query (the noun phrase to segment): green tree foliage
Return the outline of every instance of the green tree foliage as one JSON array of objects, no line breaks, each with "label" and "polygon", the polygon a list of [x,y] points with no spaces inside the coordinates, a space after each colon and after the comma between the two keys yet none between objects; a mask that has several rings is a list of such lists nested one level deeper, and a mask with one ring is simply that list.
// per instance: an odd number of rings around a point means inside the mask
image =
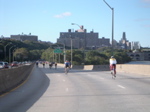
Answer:
[{"label": "green tree foliage", "polygon": [[108,60],[107,56],[97,51],[90,51],[86,53],[86,63],[85,64],[99,65],[100,64],[108,64]]},{"label": "green tree foliage", "polygon": [[[14,54],[16,60],[20,61],[29,60],[36,60],[41,59],[45,60],[50,61],[50,62],[55,61],[63,63],[64,61],[64,55],[63,53],[59,54],[54,54],[54,49],[59,47],[59,48],[63,49],[64,47],[64,45],[60,44],[53,44],[46,42],[42,42],[24,41],[24,42],[16,40],[10,40],[2,39],[0,42],[0,58],[4,60],[4,45],[5,47],[8,43],[12,43],[8,45],[6,49],[6,58],[5,58],[8,62],[9,56],[9,50],[13,45],[17,45],[11,49],[11,54]],[[113,49],[109,48],[104,47],[106,48],[102,48],[95,50],[76,49],[73,49],[72,52],[72,58],[73,64],[79,65],[85,63],[83,64],[91,65],[89,64],[96,65],[105,64],[109,64],[109,58],[110,58],[112,54],[112,50]],[[128,51],[119,49],[114,49],[113,52],[114,57],[117,59],[117,64],[124,63],[131,61],[131,59],[132,58],[128,57],[127,52],[131,52],[132,51]],[[66,54],[65,52],[66,58],[67,60],[71,61],[71,52],[70,47],[67,47],[66,45]]]},{"label": "green tree foliage", "polygon": [[54,53],[52,48],[50,48],[46,49],[43,53],[42,52],[41,59],[46,60],[51,62],[55,61],[53,60],[54,58]]},{"label": "green tree foliage", "polygon": [[[131,59],[127,54],[127,51],[126,50],[118,49],[114,49],[113,52],[114,56],[116,59],[118,64],[126,63],[132,60]],[[111,50],[107,49],[108,50],[104,50],[102,53],[108,57],[108,61],[109,59],[110,58],[112,54],[111,55]]]},{"label": "green tree foliage", "polygon": [[84,59],[84,51],[82,50],[73,50],[73,64],[75,64],[79,65],[83,64],[85,60]]},{"label": "green tree foliage", "polygon": [[130,61],[131,61],[131,59],[127,54],[126,52],[122,51],[118,52],[115,52],[114,56],[117,60],[117,63],[120,64],[126,63]]},{"label": "green tree foliage", "polygon": [[30,50],[29,53],[29,59],[32,60],[36,60],[41,59],[41,56],[44,51],[45,50]]},{"label": "green tree foliage", "polygon": [[16,60],[20,61],[24,61],[28,59],[29,52],[28,51],[26,48],[20,48],[16,50],[14,54],[14,55],[16,58]]},{"label": "green tree foliage", "polygon": [[[14,49],[26,48],[26,49],[28,52],[28,56],[25,57],[29,57],[25,59],[29,60],[33,60],[40,59],[42,54],[43,50],[46,49],[52,45],[52,43],[46,42],[40,42],[26,41],[22,41],[10,39],[1,39],[0,44],[0,52],[1,50],[0,55],[1,55],[0,57],[2,62],[2,59],[6,61],[8,61],[9,57],[9,51],[10,47],[14,46],[15,45],[15,47],[13,47],[10,51],[12,55],[14,51],[15,54],[16,50]],[[4,58],[4,48],[7,44],[6,51],[6,58]],[[22,60],[26,60],[24,59],[19,59]],[[17,57],[14,58],[17,59]]]}]

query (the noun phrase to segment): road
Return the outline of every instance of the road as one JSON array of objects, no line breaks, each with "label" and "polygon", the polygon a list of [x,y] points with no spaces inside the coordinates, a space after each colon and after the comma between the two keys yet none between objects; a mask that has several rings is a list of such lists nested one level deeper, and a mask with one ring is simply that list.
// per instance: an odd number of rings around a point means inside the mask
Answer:
[{"label": "road", "polygon": [[116,80],[112,79],[109,71],[98,71],[76,70],[70,70],[68,74],[66,75],[63,68],[58,67],[56,71],[53,67],[53,69],[49,69],[47,64],[44,69],[40,64],[38,68],[35,66],[30,76],[25,83],[19,87],[15,89],[11,92],[0,97],[0,112],[146,112],[150,111],[150,91],[149,87],[150,83],[150,76],[141,75],[133,74],[118,73]]}]

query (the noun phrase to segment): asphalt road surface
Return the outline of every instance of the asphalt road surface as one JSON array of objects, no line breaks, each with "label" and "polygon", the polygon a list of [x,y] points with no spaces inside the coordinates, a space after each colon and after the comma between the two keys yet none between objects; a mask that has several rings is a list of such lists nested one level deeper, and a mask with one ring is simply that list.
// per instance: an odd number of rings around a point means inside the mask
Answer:
[{"label": "asphalt road surface", "polygon": [[49,69],[47,64],[43,69],[43,65],[39,65],[39,67],[35,66],[32,72],[26,82],[19,87],[15,89],[7,94],[0,96],[0,112],[150,112],[150,76],[133,74],[118,73],[116,80],[112,79],[111,75],[109,71],[100,71],[70,70],[67,76],[64,72],[64,68],[59,67],[55,70],[55,68]]}]

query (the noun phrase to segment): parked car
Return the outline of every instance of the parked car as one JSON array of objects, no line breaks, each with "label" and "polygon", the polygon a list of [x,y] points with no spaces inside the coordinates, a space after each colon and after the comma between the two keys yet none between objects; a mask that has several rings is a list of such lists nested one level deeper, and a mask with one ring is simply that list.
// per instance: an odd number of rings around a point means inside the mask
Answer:
[{"label": "parked car", "polygon": [[9,68],[9,66],[8,62],[0,62],[0,69],[5,68]]},{"label": "parked car", "polygon": [[19,65],[17,61],[13,61],[11,64],[11,67],[17,67]]}]

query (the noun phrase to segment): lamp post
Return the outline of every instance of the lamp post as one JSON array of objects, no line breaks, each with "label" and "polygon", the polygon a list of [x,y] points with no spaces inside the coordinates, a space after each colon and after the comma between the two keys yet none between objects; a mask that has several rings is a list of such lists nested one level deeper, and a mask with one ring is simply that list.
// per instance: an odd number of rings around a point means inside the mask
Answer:
[{"label": "lamp post", "polygon": [[70,33],[70,40],[71,52],[71,66],[72,64],[73,57],[72,54],[72,38]]},{"label": "lamp post", "polygon": [[113,40],[114,42],[114,8],[113,8],[104,0],[103,0],[106,4],[112,11],[112,56],[113,54],[114,44]]},{"label": "lamp post", "polygon": [[72,37],[71,39],[71,66],[72,64]]},{"label": "lamp post", "polygon": [[14,45],[10,47],[9,50],[9,64],[11,61],[11,49],[16,45]]},{"label": "lamp post", "polygon": [[[0,48],[0,53],[3,52],[5,51],[2,51]],[[3,45],[0,44],[0,46],[4,47],[3,46]],[[0,39],[0,43],[2,42]]]},{"label": "lamp post", "polygon": [[[83,44],[84,50],[83,52],[84,58],[83,60],[85,64],[85,54],[86,42],[86,37],[85,33],[86,33],[83,29],[83,27],[75,23],[72,23],[72,25],[77,25],[84,33],[84,46]],[[80,47],[81,47],[81,46],[80,45]]]},{"label": "lamp post", "polygon": [[7,46],[4,46],[4,59],[6,59],[6,48],[9,44],[13,44],[11,42],[5,45]]},{"label": "lamp post", "polygon": [[75,23],[71,23],[72,25],[76,25],[81,29],[83,30],[83,28],[79,25]]},{"label": "lamp post", "polygon": [[[66,51],[65,46],[65,42],[59,44],[63,44],[64,48],[63,52],[64,60],[64,64],[66,60]],[[64,33],[62,33],[62,36],[64,36]]]},{"label": "lamp post", "polygon": [[[60,51],[60,47],[56,42],[56,44]],[[60,62],[60,52],[59,54],[59,64]],[[57,59],[57,54],[56,56],[56,61]]]},{"label": "lamp post", "polygon": [[15,48],[13,51],[13,62],[15,59],[14,53],[16,49],[17,49],[19,48]]},{"label": "lamp post", "polygon": [[64,56],[64,64],[66,59],[66,54],[65,45],[66,44],[62,43],[64,47],[64,52],[63,50]]}]

